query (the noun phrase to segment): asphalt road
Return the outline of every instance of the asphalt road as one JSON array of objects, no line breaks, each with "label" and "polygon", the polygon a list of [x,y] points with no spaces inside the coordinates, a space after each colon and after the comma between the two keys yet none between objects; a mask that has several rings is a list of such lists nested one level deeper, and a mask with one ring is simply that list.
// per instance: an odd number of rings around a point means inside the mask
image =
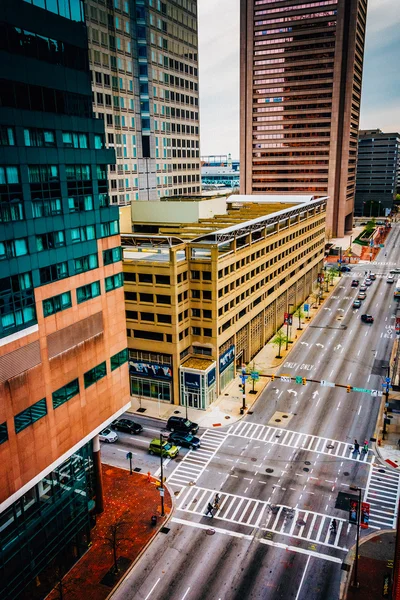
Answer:
[{"label": "asphalt road", "polygon": [[[393,526],[399,493],[398,475],[381,469],[372,452],[356,454],[352,445],[355,439],[362,443],[373,435],[381,399],[368,393],[357,393],[309,382],[305,385],[281,381],[278,376],[264,390],[251,414],[230,427],[202,431],[202,449],[182,452],[177,461],[168,463],[168,485],[175,494],[175,510],[165,532],[159,534],[114,595],[115,599],[162,600],[231,600],[254,599],[333,600],[338,598],[342,561],[355,541],[355,526],[349,524],[347,512],[335,508],[337,494],[354,486],[362,488],[363,498],[371,504],[370,527],[366,532]],[[385,249],[388,255],[370,266],[355,266],[352,273],[344,275],[337,288],[298,343],[294,345],[278,374],[303,377],[381,391],[394,336],[394,286],[386,283],[386,274],[396,262],[400,230],[394,226]],[[365,268],[377,273],[360,310],[353,310],[352,302],[358,291],[350,286],[353,276],[362,278]],[[145,437],[128,441],[137,449],[137,461],[147,465],[149,459],[141,456]],[[208,502],[213,502],[217,491],[221,496],[213,518],[204,515]],[[372,314],[376,321],[371,325],[362,323],[359,316],[364,312]],[[331,518],[337,518],[337,533],[330,532]],[[118,448],[107,447],[107,455]],[[149,426],[148,420],[137,419]]]}]

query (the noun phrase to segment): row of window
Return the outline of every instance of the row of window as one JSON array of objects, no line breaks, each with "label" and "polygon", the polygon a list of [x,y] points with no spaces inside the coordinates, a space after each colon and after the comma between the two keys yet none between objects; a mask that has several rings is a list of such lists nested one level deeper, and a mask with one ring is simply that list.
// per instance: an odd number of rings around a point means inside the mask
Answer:
[{"label": "row of window", "polygon": [[[47,183],[52,183],[60,181],[60,178],[58,165],[28,165],[28,180],[30,184]],[[91,181],[92,177],[90,167],[90,165],[75,165],[67,164],[65,167],[65,177],[67,181]],[[0,185],[12,185],[21,183],[19,168],[17,165],[0,166]],[[93,175],[97,176],[97,180],[107,180],[107,174],[106,165],[95,165]]]},{"label": "row of window", "polygon": [[157,294],[155,295],[147,293],[141,293],[137,294],[136,292],[131,292],[125,291],[125,300],[130,301],[137,302],[137,301],[145,303],[154,303],[154,296],[157,304],[171,305],[171,296],[169,295]]},{"label": "row of window", "polygon": [[[14,422],[15,432],[19,433],[40,419],[47,415],[47,410],[46,397],[14,416]],[[61,388],[52,393],[52,399],[53,409],[57,408],[78,394],[80,390],[78,377]],[[86,389],[105,376],[107,373],[106,361],[84,373],[84,385]],[[110,358],[110,365],[111,371],[116,369],[128,361],[128,349],[124,349]],[[6,423],[0,424],[0,444],[8,440],[8,435]]]},{"label": "row of window", "polygon": [[167,314],[158,314],[146,312],[140,312],[127,310],[125,311],[126,319],[133,320],[138,320],[146,322],[156,322],[160,324],[172,324],[172,319],[171,315]]},{"label": "row of window", "polygon": [[160,275],[156,274],[154,277],[151,273],[139,273],[137,274],[133,272],[124,272],[124,278],[126,282],[134,282],[138,281],[140,283],[147,283],[159,285],[170,285],[170,275]]},{"label": "row of window", "polygon": [[[27,147],[56,147],[56,132],[50,129],[26,128],[23,130],[24,136],[24,145]],[[63,131],[61,139],[63,147],[68,148],[89,149],[89,137],[87,133],[73,132]],[[12,146],[16,145],[16,137],[14,128],[6,125],[0,125],[0,145]],[[102,149],[104,146],[104,136],[99,134],[95,134],[94,139],[94,149]]]},{"label": "row of window", "polygon": [[[71,274],[69,270],[67,262],[60,262],[40,269],[40,283],[43,285],[62,279],[69,277]],[[87,270],[97,268],[98,264],[97,254],[92,254],[74,260],[74,267],[73,274],[81,273]],[[120,247],[116,247],[114,248],[103,251],[103,263],[105,266],[113,263],[118,262],[122,259],[122,251]]]}]

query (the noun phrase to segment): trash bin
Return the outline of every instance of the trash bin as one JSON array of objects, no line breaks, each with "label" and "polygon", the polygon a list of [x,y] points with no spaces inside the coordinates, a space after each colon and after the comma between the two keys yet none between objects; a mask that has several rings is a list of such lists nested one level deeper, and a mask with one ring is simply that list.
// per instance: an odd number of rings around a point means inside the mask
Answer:
[{"label": "trash bin", "polygon": [[243,415],[244,414],[244,410],[245,410],[242,406],[240,409],[240,415]]},{"label": "trash bin", "polygon": [[157,515],[152,515],[151,518],[151,524],[154,525],[157,523]]}]

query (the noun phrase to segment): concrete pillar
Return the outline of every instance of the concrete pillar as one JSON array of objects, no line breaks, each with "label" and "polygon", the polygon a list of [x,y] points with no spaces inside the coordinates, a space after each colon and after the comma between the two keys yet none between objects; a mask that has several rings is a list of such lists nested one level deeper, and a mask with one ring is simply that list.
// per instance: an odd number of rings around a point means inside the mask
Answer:
[{"label": "concrete pillar", "polygon": [[100,442],[99,437],[97,434],[93,439],[93,459],[95,478],[95,485],[96,507],[96,514],[101,514],[104,510],[103,486],[102,475],[101,461]]}]

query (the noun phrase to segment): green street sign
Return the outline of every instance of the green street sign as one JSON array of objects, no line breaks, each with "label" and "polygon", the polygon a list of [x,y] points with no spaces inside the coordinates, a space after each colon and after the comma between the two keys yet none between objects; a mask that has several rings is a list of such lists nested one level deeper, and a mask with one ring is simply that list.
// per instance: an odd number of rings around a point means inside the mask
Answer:
[{"label": "green street sign", "polygon": [[295,381],[298,384],[302,384],[303,380],[304,379],[300,376],[296,376]]},{"label": "green street sign", "polygon": [[371,390],[362,388],[353,387],[352,390],[352,391],[356,392],[371,393]]},{"label": "green street sign", "polygon": [[251,378],[255,381],[259,380],[259,372],[255,371],[254,371],[252,372],[251,373]]},{"label": "green street sign", "polygon": [[381,248],[384,248],[384,244],[379,244],[380,249]]}]

